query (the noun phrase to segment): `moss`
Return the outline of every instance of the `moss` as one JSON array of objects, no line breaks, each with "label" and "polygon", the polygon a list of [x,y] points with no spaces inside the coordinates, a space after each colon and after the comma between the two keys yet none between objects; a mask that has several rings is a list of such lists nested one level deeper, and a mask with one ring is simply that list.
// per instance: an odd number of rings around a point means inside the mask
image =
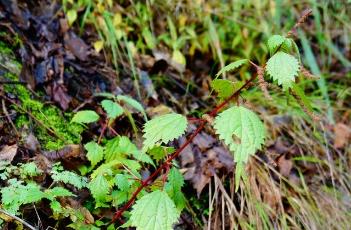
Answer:
[{"label": "moss", "polygon": [[[21,104],[11,106],[20,113],[15,122],[18,127],[29,126],[33,127],[34,133],[45,150],[55,150],[60,148],[67,144],[80,143],[80,135],[83,130],[82,126],[78,124],[73,124],[69,122],[73,115],[70,113],[62,113],[55,105],[45,105],[40,101],[32,98],[30,91],[24,85],[4,85],[5,92],[13,94],[20,100]],[[6,73],[4,76],[9,80],[18,80],[18,77],[10,73]],[[49,132],[48,128],[53,131],[54,132]],[[28,112],[32,115],[31,117]]]}]

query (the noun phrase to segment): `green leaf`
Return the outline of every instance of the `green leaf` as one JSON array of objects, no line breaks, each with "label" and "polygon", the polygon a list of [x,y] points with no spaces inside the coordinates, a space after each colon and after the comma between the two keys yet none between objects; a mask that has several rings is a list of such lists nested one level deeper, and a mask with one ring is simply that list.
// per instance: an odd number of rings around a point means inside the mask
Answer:
[{"label": "green leaf", "polygon": [[240,106],[235,106],[226,110],[221,113],[215,118],[214,125],[215,130],[221,140],[224,140],[224,143],[227,144],[234,155],[234,160],[237,164],[236,165],[236,173],[235,177],[236,183],[236,190],[238,189],[239,181],[242,176],[244,172],[244,165],[248,160],[249,156],[254,154],[261,146],[264,142],[265,136],[265,128],[259,117],[255,113],[248,109],[244,107]]},{"label": "green leaf", "polygon": [[175,203],[178,210],[180,211],[184,208],[186,204],[186,200],[183,193],[182,193],[181,189],[184,184],[184,180],[183,176],[176,167],[172,167],[168,175],[168,181],[165,186],[165,190],[169,196]]},{"label": "green leaf", "polygon": [[216,78],[222,74],[228,72],[232,71],[238,68],[244,64],[246,64],[248,61],[248,59],[243,59],[236,61],[229,64],[224,67],[216,74]]},{"label": "green leaf", "polygon": [[282,45],[281,46],[281,51],[283,51],[289,53],[291,52],[293,48],[293,44],[294,40],[290,38],[286,38]]},{"label": "green leaf", "polygon": [[278,84],[283,86],[284,91],[285,90],[291,87],[293,82],[295,81],[295,78],[298,74],[299,68],[299,64],[296,58],[289,54],[282,52],[278,52],[270,58],[267,63],[266,68],[267,73],[275,80],[278,81]]},{"label": "green leaf", "polygon": [[244,107],[240,106],[234,106],[219,114],[215,119],[214,123],[214,127],[220,139],[224,141],[229,147],[234,154],[234,162],[242,162],[246,163],[250,155],[254,154],[260,148],[264,141],[265,137],[265,129],[263,124],[260,119],[255,113],[248,109]]},{"label": "green leaf", "polygon": [[55,164],[51,172],[51,176],[54,181],[57,182],[61,182],[72,185],[79,189],[80,189],[87,186],[87,178],[85,177],[83,177],[73,172],[69,171],[63,171],[63,168]]},{"label": "green leaf", "polygon": [[20,206],[24,204],[33,203],[40,201],[43,198],[45,198],[45,193],[41,191],[40,186],[33,182],[29,182],[26,186],[25,184],[24,186],[22,181],[18,181],[15,179],[10,179],[9,181],[8,179],[9,186],[1,189],[1,199],[3,208],[10,212],[10,213],[17,214],[18,211]]},{"label": "green leaf", "polygon": [[234,155],[234,161],[237,162],[236,176],[236,180],[239,180],[242,175],[243,171],[243,164],[247,162],[250,155],[252,155],[260,148],[264,141],[265,137],[265,129],[263,124],[259,118],[255,113],[244,107],[240,106],[241,107],[235,106],[226,110],[221,113],[215,118],[214,127],[221,140],[224,140],[224,143],[227,144]]},{"label": "green leaf", "polygon": [[109,162],[115,159],[117,159],[120,153],[118,146],[119,146],[120,137],[115,137],[107,142],[105,148],[105,158],[106,162]]},{"label": "green leaf", "polygon": [[94,111],[90,110],[84,110],[76,113],[73,117],[71,122],[80,123],[80,124],[85,123],[91,123],[97,121],[99,119],[99,115]]},{"label": "green leaf", "polygon": [[187,127],[187,119],[183,115],[174,113],[170,113],[165,115],[159,116],[145,123],[143,131],[144,133],[143,137],[145,138],[143,145],[143,151],[146,152],[150,148],[154,147],[158,143],[167,143],[172,140],[179,137],[184,134]]},{"label": "green leaf", "polygon": [[176,150],[172,147],[160,146],[155,146],[147,151],[149,155],[151,155],[153,159],[158,160],[156,161],[161,160],[169,154],[173,153]]},{"label": "green leaf", "polygon": [[73,9],[69,10],[68,10],[66,14],[67,20],[70,26],[71,25],[72,25],[77,18],[77,11]]},{"label": "green leaf", "polygon": [[30,162],[25,164],[24,164],[20,166],[21,176],[26,176],[24,177],[29,176],[31,177],[39,175],[43,172],[41,170],[37,168],[36,164],[34,162]]},{"label": "green leaf", "polygon": [[130,219],[131,225],[137,228],[137,230],[153,230],[157,229],[168,230],[173,230],[172,225],[177,222],[180,215],[179,211],[176,208],[174,203],[164,191],[157,190],[144,196],[139,200],[137,201],[132,210]]},{"label": "green leaf", "polygon": [[117,174],[114,179],[115,181],[115,183],[120,190],[124,191],[128,191],[130,187],[129,181],[128,180],[128,176],[123,174]]},{"label": "green leaf", "polygon": [[150,49],[154,49],[156,45],[156,42],[154,37],[148,27],[145,27],[142,32],[142,37],[144,38],[148,48]]},{"label": "green leaf", "polygon": [[269,37],[268,41],[268,45],[269,51],[271,55],[275,53],[279,47],[281,47],[284,42],[286,38],[280,35],[273,35]]},{"label": "green leaf", "polygon": [[218,97],[222,99],[228,98],[230,96],[238,89],[242,86],[243,83],[241,82],[235,82],[235,83],[231,81],[222,79],[214,79],[211,83],[211,87],[218,93]]},{"label": "green leaf", "polygon": [[46,198],[53,201],[56,197],[63,196],[75,196],[75,195],[66,189],[62,187],[53,187],[55,188],[45,190]]},{"label": "green leaf", "polygon": [[90,162],[91,162],[92,166],[94,166],[98,163],[103,159],[103,147],[102,147],[95,142],[93,141],[90,142],[84,145],[84,147],[87,151],[87,157]]},{"label": "green leaf", "polygon": [[[111,186],[103,174],[100,174],[98,175],[90,181],[88,187],[91,192],[92,195],[97,202],[97,203],[102,203],[106,202],[107,198],[107,196],[110,192]],[[98,204],[96,205],[99,206]]]},{"label": "green leaf", "polygon": [[124,112],[123,108],[118,104],[114,102],[111,100],[103,100],[101,103],[102,106],[105,111],[106,111],[108,118],[114,119],[119,116],[121,116]]},{"label": "green leaf", "polygon": [[145,120],[147,120],[147,117],[145,111],[143,107],[139,102],[132,98],[127,96],[122,95],[118,95],[117,98],[117,100],[121,101],[125,103],[131,107],[135,109],[143,114]]}]

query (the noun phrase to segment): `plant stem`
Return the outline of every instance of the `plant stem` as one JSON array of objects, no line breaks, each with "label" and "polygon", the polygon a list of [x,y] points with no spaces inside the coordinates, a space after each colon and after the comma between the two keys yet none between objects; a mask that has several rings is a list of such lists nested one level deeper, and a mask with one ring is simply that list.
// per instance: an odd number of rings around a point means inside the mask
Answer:
[{"label": "plant stem", "polygon": [[[197,129],[189,136],[184,144],[174,153],[155,171],[147,178],[141,182],[141,184],[138,188],[132,195],[131,197],[125,205],[115,213],[111,221],[112,224],[121,217],[124,211],[126,211],[134,202],[139,193],[143,190],[142,189],[149,185],[151,181],[155,179],[158,175],[164,168],[168,167],[172,160],[179,156],[180,154],[192,141],[203,129],[208,122],[208,121],[204,119],[200,119],[200,123]],[[236,91],[228,98],[220,104],[213,109],[212,111],[206,114],[213,118],[216,116],[218,112],[232,100],[238,96],[242,90],[249,86],[251,82],[256,79],[257,75],[255,74],[241,87]]]}]

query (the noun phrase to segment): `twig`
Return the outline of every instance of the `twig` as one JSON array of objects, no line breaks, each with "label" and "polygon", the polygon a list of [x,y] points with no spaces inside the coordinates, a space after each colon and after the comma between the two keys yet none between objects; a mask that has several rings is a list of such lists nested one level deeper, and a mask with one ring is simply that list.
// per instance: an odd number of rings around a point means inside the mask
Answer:
[{"label": "twig", "polygon": [[[197,129],[193,132],[182,146],[174,153],[155,171],[147,178],[141,182],[141,184],[133,194],[126,204],[120,209],[115,213],[111,221],[112,224],[121,217],[124,212],[133,204],[138,194],[155,179],[164,168],[168,167],[172,160],[179,156],[180,154],[193,140],[204,128],[209,121],[205,119],[202,119]],[[255,74],[241,87],[236,91],[228,98],[216,107],[209,113],[207,115],[213,118],[217,115],[218,112],[232,100],[238,96],[242,90],[249,86],[251,82],[256,79],[257,75]]]},{"label": "twig", "polygon": [[5,105],[5,103],[3,99],[2,101],[2,107],[6,117],[13,128],[14,129],[17,136],[18,137],[20,137],[20,135],[16,127],[11,119],[10,115],[9,114]]},{"label": "twig", "polygon": [[27,222],[16,216],[11,214],[6,211],[2,209],[0,209],[0,212],[18,221],[24,225],[28,228],[32,230],[38,230],[38,229],[34,227]]},{"label": "twig", "polygon": [[312,13],[312,10],[310,9],[308,9],[304,11],[302,15],[297,22],[293,27],[287,34],[287,37],[292,37],[295,33],[296,29],[302,25]]}]

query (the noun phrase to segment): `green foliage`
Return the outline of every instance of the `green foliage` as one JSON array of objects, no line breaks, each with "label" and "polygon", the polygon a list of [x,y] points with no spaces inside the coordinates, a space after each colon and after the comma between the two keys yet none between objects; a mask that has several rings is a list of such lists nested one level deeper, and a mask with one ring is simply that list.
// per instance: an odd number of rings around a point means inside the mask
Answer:
[{"label": "green foliage", "polygon": [[83,187],[87,187],[87,178],[80,176],[77,174],[73,172],[64,170],[60,163],[55,163],[52,168],[51,175],[52,179],[56,182],[61,182],[72,185],[79,189],[82,189]]},{"label": "green foliage", "polygon": [[77,18],[77,11],[72,9],[70,10],[68,10],[66,14],[68,23],[70,24],[68,25],[72,25]]},{"label": "green foliage", "polygon": [[173,225],[179,218],[180,214],[176,207],[174,203],[164,191],[157,190],[153,192],[146,195],[139,199],[133,207],[133,210],[131,211],[130,224],[135,227],[139,230],[153,230],[158,229],[171,230]]},{"label": "green foliage", "polygon": [[20,174],[21,176],[26,178],[27,177],[33,177],[41,174],[42,172],[41,170],[37,168],[36,164],[34,162],[30,162],[25,164],[20,165]]},{"label": "green foliage", "polygon": [[[255,113],[244,107],[240,106],[234,106],[219,114],[215,119],[214,126],[215,130],[221,140],[224,140],[225,144],[227,144],[234,155],[234,161],[238,163],[238,164],[247,162],[250,155],[254,154],[261,146],[264,142],[265,136],[265,129],[263,124],[259,118]],[[243,171],[237,171],[237,174],[241,172]]]},{"label": "green foliage", "polygon": [[102,207],[106,206],[105,203],[108,199],[108,195],[110,192],[112,186],[103,174],[99,174],[89,182],[89,188],[96,202],[96,207]]},{"label": "green foliage", "polygon": [[172,147],[160,146],[154,146],[154,147],[148,150],[147,153],[154,159],[158,161],[163,159],[168,155],[174,152],[176,150]]},{"label": "green foliage", "polygon": [[100,118],[98,114],[94,111],[90,110],[84,110],[76,113],[73,117],[71,122],[80,123],[78,124],[89,123],[96,122]]},{"label": "green foliage", "polygon": [[270,75],[273,80],[277,81],[279,85],[282,85],[285,90],[291,87],[293,82],[295,81],[295,77],[298,75],[299,69],[299,64],[297,59],[291,55],[283,52],[279,51],[270,58],[267,63],[266,68],[266,72]]},{"label": "green foliage", "polygon": [[184,184],[184,180],[183,176],[179,171],[177,168],[173,167],[169,172],[168,176],[168,180],[165,186],[165,190],[169,196],[174,202],[178,210],[180,211],[184,208],[186,204],[186,200],[184,195],[181,190]]},{"label": "green foliage", "polygon": [[238,68],[244,64],[245,64],[249,61],[246,59],[242,59],[237,61],[236,61],[229,64],[224,67],[216,74],[216,78],[223,74],[224,73],[228,72],[233,71]]},{"label": "green foliage", "polygon": [[103,160],[104,154],[103,156],[104,151],[103,147],[102,147],[95,142],[93,141],[90,142],[84,145],[84,147],[87,151],[87,157],[90,162],[91,162],[92,166],[94,166],[102,160]]},{"label": "green foliage", "polygon": [[132,98],[124,95],[119,95],[116,97],[119,102],[122,102],[128,105],[133,108],[142,113],[146,121],[147,119],[147,117],[145,111],[143,107],[139,102]]},{"label": "green foliage", "polygon": [[274,35],[270,37],[269,37],[268,41],[268,45],[269,51],[271,55],[275,53],[277,50],[277,49],[281,47],[284,42],[286,38],[280,35]]},{"label": "green foliage", "polygon": [[119,116],[121,116],[124,112],[123,108],[118,104],[110,100],[103,100],[101,103],[102,106],[105,111],[106,111],[108,118],[114,119]]},{"label": "green foliage", "polygon": [[1,195],[3,207],[11,213],[18,214],[18,211],[21,205],[38,202],[44,198],[51,200],[55,200],[56,197],[67,196],[73,196],[73,194],[67,190],[61,187],[55,187],[51,189],[47,189],[43,192],[38,184],[30,181],[25,186],[23,181],[19,181],[16,179],[9,179],[8,182],[9,186],[5,187],[1,189]]},{"label": "green foliage", "polygon": [[184,116],[174,113],[159,116],[145,123],[143,130],[144,134],[143,136],[145,139],[143,143],[143,151],[147,151],[149,149],[153,147],[158,143],[167,143],[170,141],[183,135],[187,127],[187,120]]},{"label": "green foliage", "polygon": [[218,93],[218,97],[222,99],[228,98],[230,96],[238,89],[240,88],[243,83],[241,82],[235,82],[235,83],[231,81],[223,79],[214,79],[211,83],[211,87]]}]

